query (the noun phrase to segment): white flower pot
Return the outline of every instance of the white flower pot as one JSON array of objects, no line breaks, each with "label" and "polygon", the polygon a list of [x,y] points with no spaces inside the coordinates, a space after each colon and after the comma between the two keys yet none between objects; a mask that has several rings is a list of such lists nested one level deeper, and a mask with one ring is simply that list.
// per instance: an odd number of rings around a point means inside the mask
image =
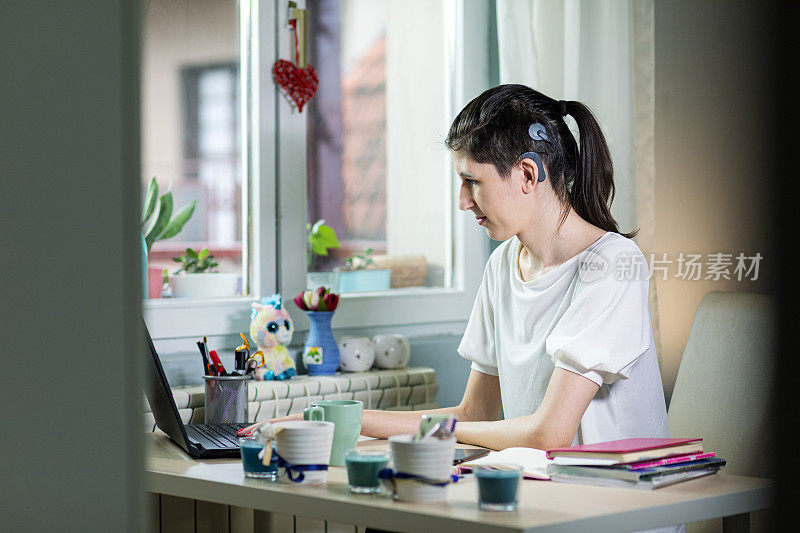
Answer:
[{"label": "white flower pot", "polygon": [[170,276],[170,282],[173,297],[182,298],[214,298],[236,296],[239,275],[235,273],[218,273],[198,273],[186,274],[184,273]]}]

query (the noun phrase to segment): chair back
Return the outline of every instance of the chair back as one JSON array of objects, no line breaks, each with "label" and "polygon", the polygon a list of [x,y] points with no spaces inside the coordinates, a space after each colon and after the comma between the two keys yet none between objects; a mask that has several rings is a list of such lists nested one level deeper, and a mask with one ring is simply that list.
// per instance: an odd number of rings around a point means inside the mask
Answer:
[{"label": "chair back", "polygon": [[774,425],[775,393],[775,363],[777,343],[777,305],[772,296],[762,294],[713,292],[704,295],[695,316],[679,369],[668,412],[671,437],[703,437],[705,450],[714,451],[728,461],[725,472],[734,475],[770,477],[771,436]]}]

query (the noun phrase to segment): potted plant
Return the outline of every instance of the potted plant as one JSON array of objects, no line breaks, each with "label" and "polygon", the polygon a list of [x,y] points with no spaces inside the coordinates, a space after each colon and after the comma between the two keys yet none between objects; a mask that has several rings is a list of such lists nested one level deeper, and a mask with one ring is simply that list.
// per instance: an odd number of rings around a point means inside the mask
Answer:
[{"label": "potted plant", "polygon": [[326,224],[325,219],[321,219],[312,224],[306,223],[307,241],[308,271],[307,272],[307,286],[311,287],[320,286],[332,286],[335,281],[335,273],[328,271],[317,272],[318,264],[318,256],[329,256],[328,250],[334,248],[339,248],[340,246],[334,229]]},{"label": "potted plant", "polygon": [[169,278],[172,291],[174,297],[208,298],[232,296],[237,295],[238,273],[223,273],[214,271],[218,264],[208,249],[204,248],[198,252],[188,247],[184,254],[179,257],[174,257],[173,261],[181,263],[181,267]]},{"label": "potted plant", "polygon": [[352,255],[345,260],[345,267],[335,269],[337,274],[337,288],[340,293],[372,291],[384,291],[390,289],[391,277],[391,268],[378,268],[372,256],[373,248],[366,248],[362,253]]},{"label": "potted plant", "polygon": [[149,267],[147,263],[150,250],[156,241],[171,238],[178,234],[191,217],[197,204],[196,200],[184,206],[173,216],[173,201],[171,189],[159,197],[159,188],[155,176],[151,181],[143,205],[143,209],[140,222],[143,257],[144,284],[145,298],[160,298],[163,284],[163,276],[162,269],[158,267]]}]

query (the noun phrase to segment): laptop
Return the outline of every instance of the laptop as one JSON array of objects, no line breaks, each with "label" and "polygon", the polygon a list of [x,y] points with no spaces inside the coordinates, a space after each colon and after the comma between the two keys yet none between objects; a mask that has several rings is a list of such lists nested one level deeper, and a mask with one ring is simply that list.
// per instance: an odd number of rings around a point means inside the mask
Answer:
[{"label": "laptop", "polygon": [[190,455],[196,458],[212,458],[239,457],[240,450],[236,434],[237,430],[250,425],[246,423],[236,424],[184,424],[180,417],[167,379],[146,325],[143,320],[145,336],[150,354],[147,358],[144,388],[157,426]]}]

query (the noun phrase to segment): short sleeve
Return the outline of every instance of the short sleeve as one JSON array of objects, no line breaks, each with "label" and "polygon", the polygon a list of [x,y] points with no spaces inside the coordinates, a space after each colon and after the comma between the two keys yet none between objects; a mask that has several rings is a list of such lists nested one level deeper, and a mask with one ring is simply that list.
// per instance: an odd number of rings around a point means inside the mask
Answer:
[{"label": "short sleeve", "polygon": [[582,375],[600,385],[612,383],[620,379],[627,379],[636,360],[650,348],[652,335],[649,304],[649,287],[647,279],[619,280],[611,270],[601,278],[581,285],[568,308],[546,339],[546,351],[556,366]]},{"label": "short sleeve", "polygon": [[482,373],[497,376],[498,374],[495,343],[494,304],[495,282],[491,259],[487,264],[483,276],[464,335],[457,350],[460,355],[466,359],[472,361],[472,368]]}]

